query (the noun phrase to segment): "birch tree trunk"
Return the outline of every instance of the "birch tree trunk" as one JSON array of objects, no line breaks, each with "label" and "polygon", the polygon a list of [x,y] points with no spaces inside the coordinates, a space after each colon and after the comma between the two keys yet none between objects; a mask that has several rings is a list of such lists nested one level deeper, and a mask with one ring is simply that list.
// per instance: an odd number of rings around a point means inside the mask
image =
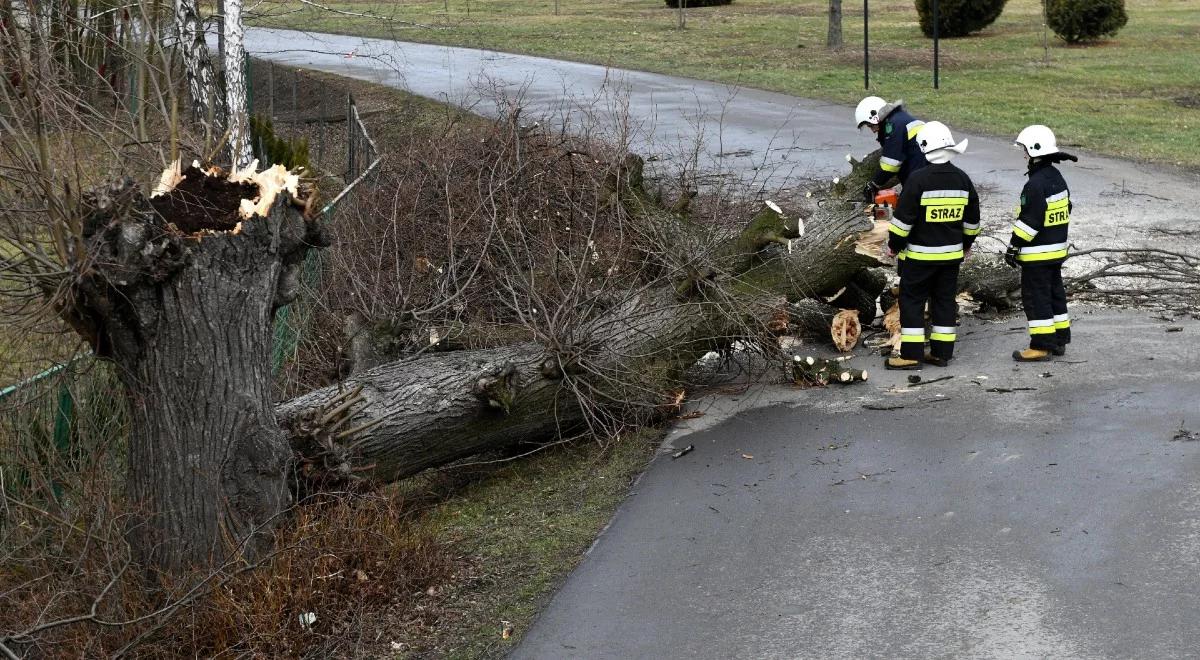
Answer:
[{"label": "birch tree trunk", "polygon": [[211,136],[222,123],[221,103],[205,39],[205,35],[196,0],[175,0],[175,20],[181,55],[186,71],[193,115],[204,125],[207,135]]},{"label": "birch tree trunk", "polygon": [[249,129],[247,98],[246,57],[244,41],[244,28],[242,18],[243,0],[224,0],[225,59],[224,64],[226,91],[227,125],[230,160],[235,169],[249,165],[252,157]]}]

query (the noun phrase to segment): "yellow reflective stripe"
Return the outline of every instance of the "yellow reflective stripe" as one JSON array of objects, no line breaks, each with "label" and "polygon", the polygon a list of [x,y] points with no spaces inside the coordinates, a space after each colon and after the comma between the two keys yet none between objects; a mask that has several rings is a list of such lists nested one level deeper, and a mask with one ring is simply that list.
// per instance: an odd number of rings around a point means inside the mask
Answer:
[{"label": "yellow reflective stripe", "polygon": [[1054,322],[1054,326],[1053,327],[1057,330],[1066,329],[1070,327],[1070,323],[1069,319],[1064,321],[1058,321]]},{"label": "yellow reflective stripe", "polygon": [[909,123],[907,127],[907,139],[911,139],[918,133],[920,129],[924,124],[924,122],[919,120],[915,120]]},{"label": "yellow reflective stripe", "polygon": [[965,197],[948,197],[922,198],[920,202],[921,206],[936,205],[934,206],[951,205],[965,205],[969,202],[969,198],[964,196]]},{"label": "yellow reflective stripe", "polygon": [[964,255],[964,251],[960,249],[956,251],[939,253],[932,253],[914,252],[910,250],[905,251],[905,255],[909,258],[922,261],[936,261],[962,259]]},{"label": "yellow reflective stripe", "polygon": [[893,164],[885,162],[881,159],[880,164],[880,168],[885,171],[894,173],[899,171],[901,167],[900,164]]},{"label": "yellow reflective stripe", "polygon": [[1056,331],[1053,325],[1048,326],[1029,327],[1029,334],[1033,335],[1048,334],[1054,334]]},{"label": "yellow reflective stripe", "polygon": [[930,334],[930,340],[953,342],[955,341],[956,335],[955,334],[939,333],[934,332]]},{"label": "yellow reflective stripe", "polygon": [[1068,256],[1067,248],[1048,252],[1028,253],[1018,253],[1017,260],[1023,262],[1031,262],[1064,258]]},{"label": "yellow reflective stripe", "polygon": [[924,334],[921,335],[902,335],[901,339],[902,343],[906,342],[911,343],[916,342],[925,343],[925,338]]},{"label": "yellow reflective stripe", "polygon": [[1038,230],[1032,227],[1020,220],[1017,220],[1013,226],[1013,233],[1018,236],[1030,242],[1038,233]]},{"label": "yellow reflective stripe", "polygon": [[900,228],[893,224],[889,225],[889,231],[894,234],[900,237],[906,237],[910,235],[910,230],[905,230]]},{"label": "yellow reflective stripe", "polygon": [[1063,199],[1058,201],[1052,202],[1047,204],[1047,211],[1063,208],[1067,208],[1069,205],[1069,199]]},{"label": "yellow reflective stripe", "polygon": [[981,228],[976,224],[972,229],[972,227],[964,225],[964,235],[970,236],[974,236],[980,234]]}]

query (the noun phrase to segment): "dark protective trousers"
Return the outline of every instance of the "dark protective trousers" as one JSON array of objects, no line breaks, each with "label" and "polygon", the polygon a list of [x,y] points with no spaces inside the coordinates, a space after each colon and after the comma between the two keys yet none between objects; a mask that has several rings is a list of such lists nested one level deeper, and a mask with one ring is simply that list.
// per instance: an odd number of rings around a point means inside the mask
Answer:
[{"label": "dark protective trousers", "polygon": [[900,357],[912,360],[923,360],[926,336],[924,315],[926,302],[929,301],[932,330],[929,336],[930,352],[935,358],[950,359],[953,354],[957,322],[957,281],[960,262],[926,262],[906,258],[900,270],[901,276],[899,302],[902,340]]},{"label": "dark protective trousers", "polygon": [[1061,272],[1061,263],[1046,265],[1023,265],[1021,282],[1022,288],[1022,303],[1027,317],[1030,336],[1030,348],[1044,350],[1053,350],[1070,342],[1070,321],[1068,313],[1066,295]]}]

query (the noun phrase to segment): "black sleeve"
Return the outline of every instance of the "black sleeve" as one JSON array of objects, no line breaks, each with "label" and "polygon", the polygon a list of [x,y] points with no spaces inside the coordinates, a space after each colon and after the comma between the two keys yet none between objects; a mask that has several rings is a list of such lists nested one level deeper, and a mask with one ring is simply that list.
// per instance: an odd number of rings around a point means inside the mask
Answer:
[{"label": "black sleeve", "polygon": [[969,194],[967,207],[964,212],[963,224],[964,242],[964,249],[969,251],[981,231],[980,218],[980,202],[976,189],[971,181],[968,178],[967,185]]},{"label": "black sleeve", "polygon": [[922,219],[920,212],[921,184],[919,178],[910,178],[901,192],[889,229],[888,245],[890,249],[898,254],[906,247],[909,241],[909,236],[916,226]]},{"label": "black sleeve", "polygon": [[1032,181],[1028,181],[1023,189],[1016,219],[1014,223],[1010,244],[1018,246],[1026,246],[1043,228],[1046,206],[1045,198],[1039,186]]}]

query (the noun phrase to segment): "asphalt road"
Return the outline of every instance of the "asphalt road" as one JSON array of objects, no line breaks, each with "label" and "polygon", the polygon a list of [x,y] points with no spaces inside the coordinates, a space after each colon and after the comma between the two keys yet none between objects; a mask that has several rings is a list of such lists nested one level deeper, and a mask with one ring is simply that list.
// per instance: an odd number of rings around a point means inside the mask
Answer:
[{"label": "asphalt road", "polygon": [[[1066,359],[1044,365],[1014,365],[1007,355],[1025,343],[1023,319],[964,320],[956,363],[922,375],[952,379],[907,388],[903,373],[881,371],[876,357],[857,358],[874,374],[869,383],[817,391],[758,384],[739,396],[718,395],[697,403],[705,414],[673,431],[663,452],[691,443],[696,449],[681,459],[656,459],[584,561],[525,635],[515,658],[1070,658],[1196,657],[1200,633],[1200,441],[1174,438],[1182,428],[1200,430],[1200,324],[1191,320],[1163,322],[1144,312],[1074,312],[1076,341]],[[697,142],[707,172],[770,191],[842,173],[845,154],[872,150],[871,136],[854,132],[851,108],[695,80],[475,50],[251,28],[248,47],[255,56],[394,86],[494,115],[497,91],[523,97],[526,117],[610,132],[628,116],[633,147],[667,170]],[[1080,153],[1081,164],[1063,166],[1076,204],[1071,231],[1077,246],[1196,244],[1191,194],[1200,183],[1197,175]],[[1008,139],[959,133],[971,146],[958,163],[973,176],[983,196],[986,221],[1003,227],[1023,182],[1023,162]],[[1191,238],[1155,233],[1162,228],[1192,233]]]},{"label": "asphalt road", "polygon": [[[634,150],[652,158],[662,174],[672,172],[698,143],[701,167],[710,175],[740,182],[771,194],[781,188],[801,186],[806,179],[831,178],[847,172],[846,154],[862,155],[877,147],[872,134],[855,130],[850,107],[718,83],[491,51],[252,27],[247,30],[247,49],[256,57],[406,89],[418,95],[463,105],[488,116],[518,97],[526,107],[523,117],[614,135],[626,132]],[[1062,166],[1076,206],[1072,216],[1073,238],[1079,246],[1124,245],[1143,242],[1155,227],[1181,228],[1194,224],[1194,192],[1200,188],[1200,175],[1081,153],[1081,162]],[[1012,136],[988,137],[956,131],[956,137],[970,139],[968,154],[955,161],[972,176],[981,193],[985,217],[996,226],[1008,223],[1024,180],[1024,160],[1011,145]],[[885,96],[902,99],[905,90],[882,90]],[[912,107],[914,115],[929,120],[920,107]],[[1069,146],[1069,134],[1061,138]]]},{"label": "asphalt road", "polygon": [[694,451],[677,460],[663,454],[652,464],[612,523],[526,636],[513,658],[1195,658],[1200,635],[1200,441],[1173,438],[1183,426],[1200,432],[1200,322],[1167,323],[1127,313],[1077,314],[1075,343],[1065,361],[1017,366],[1007,354],[1024,343],[1023,318],[994,323],[969,320],[960,331],[960,356],[950,368],[923,370],[925,379],[953,375],[949,380],[908,388],[905,373],[880,371],[877,356],[855,359],[875,372],[868,383],[821,390],[766,387],[701,403],[708,414],[673,432],[668,448],[694,444]]}]

